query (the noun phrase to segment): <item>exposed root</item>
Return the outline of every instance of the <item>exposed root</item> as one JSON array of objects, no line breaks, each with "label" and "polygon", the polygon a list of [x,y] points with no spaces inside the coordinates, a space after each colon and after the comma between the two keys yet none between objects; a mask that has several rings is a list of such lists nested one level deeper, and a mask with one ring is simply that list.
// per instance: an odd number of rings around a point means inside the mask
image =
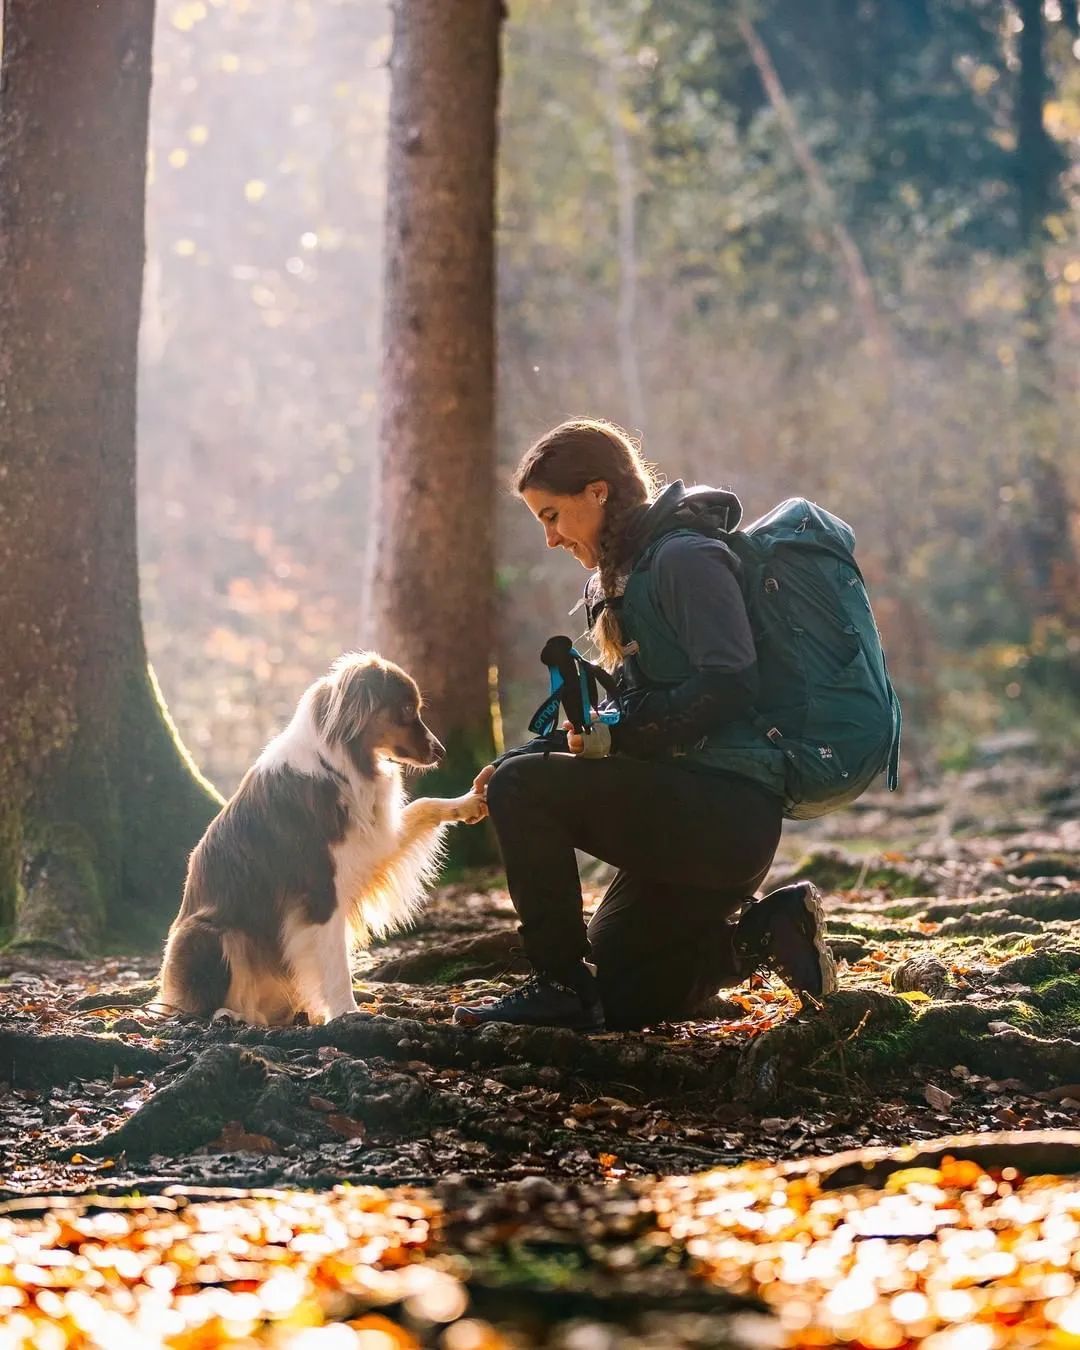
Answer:
[{"label": "exposed root", "polygon": [[[332,1046],[359,1060],[380,1056],[392,1061],[422,1060],[432,1066],[502,1066],[523,1062],[560,1069],[588,1081],[629,1083],[657,1095],[717,1087],[731,1079],[737,1057],[736,1046],[718,1041],[693,1056],[660,1048],[646,1036],[615,1033],[585,1036],[561,1028],[534,1028],[492,1023],[472,1033],[447,1023],[435,1024],[358,1012],[321,1026],[268,1030],[253,1028],[212,1027],[202,1034],[208,1041],[293,1050]],[[159,1034],[177,1039],[190,1037],[189,1026],[164,1026]]]},{"label": "exposed root", "polygon": [[847,1043],[872,1032],[890,1032],[909,1023],[913,1017],[912,1005],[898,996],[871,990],[841,990],[827,999],[820,1008],[806,1008],[798,1016],[758,1037],[742,1055],[736,1079],[736,1094],[758,1104],[769,1101],[786,1088],[805,1081],[806,1072],[820,1067],[823,1060],[832,1061],[841,1074],[846,1073],[845,1056]]},{"label": "exposed root", "polygon": [[531,967],[521,948],[521,939],[515,928],[438,944],[386,961],[367,974],[369,980],[415,984],[437,983],[452,984],[471,979],[497,978],[505,974],[527,974]]},{"label": "exposed root", "polygon": [[1034,953],[1016,956],[1004,962],[995,972],[994,982],[998,984],[1025,984],[1031,986],[1067,973],[1080,971],[1080,950],[1073,948],[1058,948],[1054,947]]},{"label": "exposed root", "polygon": [[778,1170],[786,1177],[811,1174],[817,1176],[823,1189],[839,1189],[857,1185],[880,1186],[894,1171],[918,1167],[936,1167],[946,1158],[975,1161],[986,1170],[1010,1167],[1027,1176],[1047,1174],[1073,1175],[1080,1170],[1080,1131],[1065,1130],[1022,1131],[953,1136],[897,1149],[870,1147],[853,1150],[828,1157],[803,1160],[782,1165]]},{"label": "exposed root", "polygon": [[158,998],[159,988],[156,981],[148,981],[140,983],[127,985],[120,989],[110,991],[106,990],[80,998],[70,1005],[73,1009],[81,1011],[93,1011],[112,1008],[142,1007],[153,1003]]},{"label": "exposed root", "polygon": [[153,1071],[162,1067],[170,1056],[144,1047],[130,1044],[115,1036],[63,1035],[41,1035],[15,1030],[0,1030],[0,1079],[16,1087],[37,1087],[64,1084],[76,1079],[92,1079],[111,1076],[115,1071],[124,1074]]},{"label": "exposed root", "polygon": [[199,1055],[190,1068],[177,1079],[161,1088],[122,1125],[96,1141],[63,1152],[102,1156],[126,1155],[141,1159],[157,1153],[174,1155],[189,1152],[213,1140],[228,1122],[236,1119],[247,1127],[258,1099],[264,1098],[257,1113],[259,1119],[276,1119],[276,1142],[280,1142],[283,1123],[280,1107],[292,1108],[292,1088],[287,1077],[261,1056],[232,1046],[212,1046]]}]

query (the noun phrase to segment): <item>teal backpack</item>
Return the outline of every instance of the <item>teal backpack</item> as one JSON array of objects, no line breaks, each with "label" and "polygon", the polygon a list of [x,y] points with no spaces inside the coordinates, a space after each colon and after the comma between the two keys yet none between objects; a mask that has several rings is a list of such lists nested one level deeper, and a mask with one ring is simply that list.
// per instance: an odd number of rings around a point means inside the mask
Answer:
[{"label": "teal backpack", "polygon": [[890,791],[897,789],[902,718],[899,701],[892,685],[862,574],[854,558],[854,533],[844,521],[806,499],[792,497],[752,524],[724,537],[743,564],[743,586],[757,651],[761,685],[755,724],[784,752],[788,815],[799,820],[819,816],[854,801],[884,771]]},{"label": "teal backpack", "polygon": [[[741,564],[741,581],[757,652],[760,690],[754,715],[747,721],[721,727],[686,755],[701,766],[743,773],[784,796],[786,816],[796,819],[816,818],[852,802],[884,772],[891,791],[898,786],[901,709],[889,675],[863,577],[853,556],[854,534],[845,522],[805,498],[790,498],[747,527],[727,531],[704,512],[651,540],[632,569],[620,609],[625,634],[635,648],[633,658],[649,683],[674,683],[691,673],[650,594],[649,564],[658,549],[678,533],[705,533],[725,543]],[[711,493],[700,489],[702,506]]]}]

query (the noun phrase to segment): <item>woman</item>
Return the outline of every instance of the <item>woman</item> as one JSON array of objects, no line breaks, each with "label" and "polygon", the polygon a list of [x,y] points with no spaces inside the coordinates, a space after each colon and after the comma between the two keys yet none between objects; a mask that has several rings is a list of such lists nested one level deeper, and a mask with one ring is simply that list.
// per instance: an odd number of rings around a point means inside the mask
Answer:
[{"label": "woman", "polygon": [[[761,965],[773,968],[792,988],[819,998],[836,987],[835,966],[825,943],[819,896],[806,882],[748,903],[770,868],[782,830],[781,786],[766,763],[725,751],[725,731],[751,715],[758,685],[755,650],[732,549],[701,529],[702,512],[734,529],[742,510],[733,494],[673,484],[661,491],[637,448],[623,431],[606,421],[582,419],[561,424],[534,444],[519,464],[514,488],[544,530],[548,548],[565,548],[591,573],[585,595],[588,620],[603,665],[617,676],[622,717],[611,727],[596,722],[587,734],[565,731],[565,753],[552,753],[551,737],[516,749],[482,771],[474,786],[485,793],[534,977],[500,999],[456,1009],[455,1022],[471,1026],[490,1021],[565,1026],[585,1030],[632,1028],[688,1015],[719,987],[740,982]],[[586,931],[574,849],[580,849],[619,868]]]}]

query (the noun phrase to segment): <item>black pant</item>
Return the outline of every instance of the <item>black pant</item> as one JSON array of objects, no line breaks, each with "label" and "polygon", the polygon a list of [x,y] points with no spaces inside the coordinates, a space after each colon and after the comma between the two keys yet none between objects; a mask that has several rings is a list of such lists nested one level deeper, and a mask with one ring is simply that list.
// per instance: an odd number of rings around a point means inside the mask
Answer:
[{"label": "black pant", "polygon": [[[564,754],[528,754],[503,761],[489,782],[486,794],[527,954],[535,968],[556,978],[575,970],[583,956],[595,962],[608,1027],[625,1028],[689,1014],[707,995],[742,978],[735,959],[731,918],[765,879],[780,839],[782,803],[750,780],[626,757],[587,760]],[[620,868],[586,931],[574,849],[579,849]]]}]

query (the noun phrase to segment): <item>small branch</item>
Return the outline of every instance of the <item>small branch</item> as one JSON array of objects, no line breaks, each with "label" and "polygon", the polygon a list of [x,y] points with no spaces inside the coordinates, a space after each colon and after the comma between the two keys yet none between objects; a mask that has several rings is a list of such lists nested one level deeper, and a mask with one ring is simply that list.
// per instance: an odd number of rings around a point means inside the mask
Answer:
[{"label": "small branch", "polygon": [[645,400],[638,356],[637,290],[638,262],[636,221],[637,193],[631,149],[622,110],[617,74],[620,53],[617,39],[599,5],[593,5],[590,17],[603,46],[599,66],[599,85],[610,132],[617,205],[618,277],[617,342],[621,377],[630,418],[636,429],[644,429],[646,419]]},{"label": "small branch", "polygon": [[857,243],[842,220],[835,196],[802,131],[766,45],[745,15],[739,14],[734,22],[746,45],[768,98],[787,136],[795,159],[806,178],[813,194],[828,219],[833,238],[845,269],[854,302],[859,312],[867,341],[874,355],[884,358],[889,354],[889,339],[879,313],[870,277]]}]

